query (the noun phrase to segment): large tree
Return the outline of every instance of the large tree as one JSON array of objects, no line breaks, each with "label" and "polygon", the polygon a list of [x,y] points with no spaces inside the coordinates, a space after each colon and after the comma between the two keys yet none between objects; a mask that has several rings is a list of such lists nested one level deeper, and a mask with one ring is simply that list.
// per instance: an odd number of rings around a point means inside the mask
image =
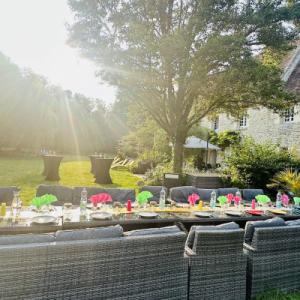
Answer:
[{"label": "large tree", "polygon": [[69,44],[80,49],[82,54],[99,65],[99,75],[109,83],[119,88],[119,95],[136,103],[142,111],[147,111],[152,117],[167,133],[173,142],[174,172],[181,172],[183,157],[183,146],[189,129],[210,114],[225,112],[237,116],[248,108],[264,106],[278,111],[296,101],[292,95],[286,92],[280,78],[280,69],[262,58],[265,50],[269,53],[287,50],[298,34],[297,21],[300,15],[298,1],[269,0],[114,0],[69,0],[69,5],[74,13],[74,22],[69,25]]}]

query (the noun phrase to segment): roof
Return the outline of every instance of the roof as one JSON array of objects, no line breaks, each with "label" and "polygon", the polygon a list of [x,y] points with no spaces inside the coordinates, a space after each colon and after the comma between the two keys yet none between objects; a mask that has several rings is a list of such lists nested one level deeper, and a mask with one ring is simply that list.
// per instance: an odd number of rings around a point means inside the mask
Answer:
[{"label": "roof", "polygon": [[193,149],[207,149],[207,148],[211,150],[215,150],[217,151],[221,150],[220,148],[201,139],[194,136],[191,136],[187,138],[185,143],[184,148]]}]

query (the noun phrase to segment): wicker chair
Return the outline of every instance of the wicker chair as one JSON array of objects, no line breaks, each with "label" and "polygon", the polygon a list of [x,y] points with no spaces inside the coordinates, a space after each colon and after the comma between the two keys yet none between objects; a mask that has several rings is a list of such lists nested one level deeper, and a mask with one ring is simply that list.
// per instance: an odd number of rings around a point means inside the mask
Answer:
[{"label": "wicker chair", "polygon": [[110,299],[114,300],[129,299],[164,299],[181,300],[187,299],[188,275],[188,261],[183,256],[183,250],[185,238],[185,233],[180,233],[155,235],[74,241],[23,245],[0,246],[0,264],[1,268],[0,281],[0,299],[5,300],[30,299],[34,300],[41,299]]},{"label": "wicker chair", "polygon": [[[112,196],[113,201],[118,201],[124,204],[126,203],[128,199],[135,201],[135,191],[132,189],[108,188],[88,187],[86,187],[88,193],[88,197],[89,197],[96,194],[103,193],[107,193]],[[80,199],[82,190],[85,187],[74,187],[73,196],[73,201],[79,203],[80,203]]]},{"label": "wicker chair", "polygon": [[166,197],[168,193],[168,189],[166,187],[162,186],[143,186],[142,188],[141,186],[140,192],[144,191],[148,191],[152,193],[153,195],[153,197],[148,200],[152,201],[156,201],[158,202],[160,197],[160,193],[162,189],[164,189],[166,193]]},{"label": "wicker chair", "polygon": [[249,202],[253,199],[258,195],[263,195],[264,193],[265,192],[261,189],[243,189],[242,192],[243,200],[247,202]]},{"label": "wicker chair", "polygon": [[189,299],[192,300],[197,299],[240,300],[245,299],[246,295],[246,258],[243,253],[243,236],[244,232],[242,229],[228,230],[206,230],[196,231],[192,250],[186,245],[186,252],[189,257],[190,262]]},{"label": "wicker chair", "polygon": [[170,197],[173,201],[181,203],[187,203],[188,201],[188,196],[195,193],[196,194],[198,194],[198,190],[196,187],[192,186],[181,186],[179,187],[174,187],[170,189]]},{"label": "wicker chair", "polygon": [[7,204],[7,205],[11,205],[13,199],[14,193],[15,191],[19,191],[19,189],[15,186],[10,186],[8,187],[0,187],[0,202],[3,202]]},{"label": "wicker chair", "polygon": [[218,188],[217,191],[217,196],[225,196],[229,194],[233,194],[235,195],[238,190],[239,192],[239,189],[234,187],[230,188]]},{"label": "wicker chair", "polygon": [[201,201],[202,200],[206,202],[209,202],[211,198],[211,194],[213,191],[213,189],[206,189],[198,188],[198,190],[197,194],[199,195]]},{"label": "wicker chair", "polygon": [[53,203],[53,205],[60,206],[61,206],[65,203],[69,203],[78,204],[79,206],[79,201],[78,203],[74,203],[73,198],[73,189],[68,187],[57,185],[39,185],[36,192],[36,196],[40,197],[46,194],[51,194],[57,197],[58,201]]},{"label": "wicker chair", "polygon": [[254,232],[253,239],[251,244],[244,244],[245,253],[247,254],[247,298],[250,299],[263,292],[272,289],[279,289],[285,291],[292,291],[300,289],[300,226],[282,226],[280,227],[256,228]]}]

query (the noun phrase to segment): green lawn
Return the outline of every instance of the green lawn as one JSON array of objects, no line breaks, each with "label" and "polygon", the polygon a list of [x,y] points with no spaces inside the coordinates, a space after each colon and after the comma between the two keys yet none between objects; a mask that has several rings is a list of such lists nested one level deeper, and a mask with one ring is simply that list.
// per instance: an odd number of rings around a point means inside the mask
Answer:
[{"label": "green lawn", "polygon": [[255,300],[300,300],[300,293],[294,293],[288,294],[278,291],[273,291],[266,293],[260,296],[255,298]]},{"label": "green lawn", "polygon": [[[30,201],[35,194],[36,187],[40,184],[58,184],[72,187],[73,186],[102,186],[98,184],[95,184],[93,176],[90,172],[90,161],[84,157],[77,158],[73,157],[65,157],[60,166],[60,174],[61,180],[58,182],[47,182],[41,174],[43,167],[43,163],[41,158],[7,157],[0,157],[0,186],[8,186],[15,185],[21,187],[21,196],[23,201],[26,202]],[[137,188],[137,182],[141,179],[126,170],[119,169],[117,170],[111,170],[111,175],[113,183],[112,185],[102,185],[108,187],[112,187]]]}]

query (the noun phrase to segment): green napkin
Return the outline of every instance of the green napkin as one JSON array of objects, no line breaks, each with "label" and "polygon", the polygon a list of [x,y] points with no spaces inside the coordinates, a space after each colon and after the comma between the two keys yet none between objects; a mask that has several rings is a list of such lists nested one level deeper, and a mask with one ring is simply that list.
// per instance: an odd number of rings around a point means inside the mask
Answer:
[{"label": "green napkin", "polygon": [[262,205],[265,204],[269,203],[271,200],[268,196],[264,195],[258,195],[255,197],[258,203]]},{"label": "green napkin", "polygon": [[219,196],[217,199],[220,205],[223,205],[227,203],[227,197],[223,196]]},{"label": "green napkin", "polygon": [[36,207],[39,208],[45,205],[48,205],[52,203],[57,201],[57,200],[56,196],[50,194],[46,194],[40,197],[36,197],[32,199],[31,204]]},{"label": "green napkin", "polygon": [[137,197],[137,201],[140,205],[144,204],[148,202],[148,198],[149,199],[153,197],[153,194],[151,192],[147,191],[142,191],[144,192],[139,193]]},{"label": "green napkin", "polygon": [[295,197],[293,198],[294,200],[295,205],[300,205],[300,197]]}]

